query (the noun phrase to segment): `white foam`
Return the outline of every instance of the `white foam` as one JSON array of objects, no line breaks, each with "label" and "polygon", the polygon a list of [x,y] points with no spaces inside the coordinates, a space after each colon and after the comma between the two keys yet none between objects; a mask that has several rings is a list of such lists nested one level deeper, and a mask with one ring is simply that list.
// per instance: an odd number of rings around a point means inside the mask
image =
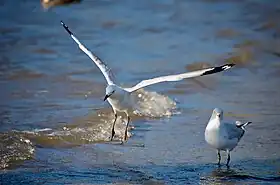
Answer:
[{"label": "white foam", "polygon": [[143,89],[137,91],[136,95],[134,96],[133,97],[135,104],[134,111],[132,111],[136,114],[139,114],[143,116],[156,117],[170,116],[178,113],[176,109],[176,102],[171,99],[167,96],[162,95],[155,92],[144,91]]},{"label": "white foam", "polygon": [[[21,131],[22,133],[31,134],[36,134],[41,132],[45,132],[52,131],[52,129],[50,128],[44,128],[42,129],[36,129],[29,131],[27,130]],[[14,131],[17,132],[19,131]]]}]

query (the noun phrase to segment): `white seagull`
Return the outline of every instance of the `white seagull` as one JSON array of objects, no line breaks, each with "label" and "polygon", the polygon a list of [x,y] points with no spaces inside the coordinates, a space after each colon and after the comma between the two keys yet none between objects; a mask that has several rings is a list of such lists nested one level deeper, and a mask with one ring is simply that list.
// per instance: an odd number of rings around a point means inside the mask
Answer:
[{"label": "white seagull", "polygon": [[151,79],[144,80],[134,86],[130,88],[123,88],[115,84],[110,77],[109,73],[109,69],[104,62],[87,49],[74,35],[69,29],[67,25],[66,25],[61,21],[62,25],[83,52],[96,64],[103,74],[107,82],[106,93],[104,100],[108,100],[108,101],[112,107],[114,114],[115,118],[112,127],[111,142],[115,134],[114,127],[116,122],[117,116],[117,112],[124,112],[127,116],[127,120],[124,138],[123,137],[123,141],[127,141],[127,132],[128,126],[130,119],[128,112],[129,109],[133,109],[133,102],[131,99],[131,93],[137,90],[150,85],[162,82],[171,81],[179,81],[186,78],[192,78],[194,77],[208,75],[226,70],[227,70],[234,66],[234,64],[226,64],[218,67],[214,67],[191,72],[173,75],[164,76]]},{"label": "white seagull", "polygon": [[243,136],[245,132],[245,127],[251,123],[252,122],[241,123],[243,122],[237,121],[235,122],[237,123],[229,123],[223,122],[223,112],[220,108],[215,108],[205,130],[205,138],[206,142],[214,148],[217,149],[218,155],[218,165],[220,165],[221,156],[220,155],[220,151],[226,151],[228,156],[227,161],[227,167],[229,167],[230,157],[230,153],[237,145],[240,140]]}]

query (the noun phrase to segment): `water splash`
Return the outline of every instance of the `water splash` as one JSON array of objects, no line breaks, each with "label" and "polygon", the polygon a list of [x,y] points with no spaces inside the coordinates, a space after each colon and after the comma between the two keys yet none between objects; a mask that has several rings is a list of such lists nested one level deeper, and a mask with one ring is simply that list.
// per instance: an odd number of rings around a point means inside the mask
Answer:
[{"label": "water splash", "polygon": [[161,95],[155,92],[150,92],[142,89],[137,91],[137,93],[134,93],[133,100],[134,98],[135,105],[133,113],[139,115],[151,117],[161,117],[165,116],[169,117],[174,114],[179,113],[176,109],[176,102],[175,102],[167,96]]},{"label": "water splash", "polygon": [[[34,142],[37,146],[44,147],[72,147],[84,144],[95,143],[107,141],[110,141],[112,125],[114,118],[113,113],[109,109],[105,109],[94,113],[82,118],[77,120],[70,124],[66,125],[61,128],[51,129],[48,128],[44,129],[35,129],[31,131],[23,131],[19,132]],[[123,116],[119,116],[116,122],[115,129],[115,133],[114,140],[120,140],[123,138],[127,119]],[[128,131],[128,138],[133,135]],[[130,129],[133,127],[129,127],[129,131]]]},{"label": "water splash", "polygon": [[[52,129],[48,128],[42,129],[37,129],[30,131],[23,131],[25,137],[26,137],[33,141],[37,145],[45,147],[71,147],[84,144],[95,143],[107,141],[110,141],[112,126],[114,119],[114,115],[112,109],[108,105],[108,108],[99,110],[93,113],[81,118],[77,119],[73,123],[65,125],[60,128]],[[140,90],[132,94],[132,98],[135,103],[135,110],[130,110],[131,122],[128,129],[128,137],[132,136],[131,130],[134,121],[138,119],[143,119],[146,117],[151,117],[155,118],[167,116],[168,117],[176,113],[176,103],[168,97],[159,94],[155,92],[151,92]],[[122,140],[124,136],[125,128],[127,121],[127,116],[123,113],[119,113],[115,126],[115,133],[114,140]]]},{"label": "water splash", "polygon": [[0,141],[1,139],[0,146],[0,169],[3,169],[12,166],[12,165],[31,158],[33,156],[35,149],[31,141],[28,139],[16,133],[3,133],[1,134],[0,135]]}]

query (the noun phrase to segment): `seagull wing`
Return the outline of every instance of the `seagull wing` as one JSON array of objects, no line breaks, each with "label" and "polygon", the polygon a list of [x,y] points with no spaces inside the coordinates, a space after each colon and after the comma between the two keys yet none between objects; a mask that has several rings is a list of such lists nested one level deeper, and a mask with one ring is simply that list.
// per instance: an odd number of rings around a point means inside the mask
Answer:
[{"label": "seagull wing", "polygon": [[103,62],[83,45],[74,35],[69,29],[68,26],[61,21],[62,26],[64,27],[66,31],[70,34],[71,38],[76,42],[81,50],[87,55],[88,55],[91,60],[96,64],[103,74],[106,80],[109,85],[113,84],[113,83],[110,77],[110,69],[106,66],[107,65]]},{"label": "seagull wing", "polygon": [[191,72],[174,75],[170,75],[166,76],[158,77],[152,79],[144,80],[134,86],[130,88],[125,88],[126,91],[132,92],[144,87],[154,84],[163,82],[172,81],[179,81],[183,79],[196,77],[201,76],[209,75],[212,74],[217,73],[222,71],[227,70],[234,66],[234,64],[227,64],[217,67],[215,67],[199,70]]},{"label": "seagull wing", "polygon": [[242,128],[238,127],[238,125],[230,123],[223,123],[228,135],[228,139],[238,139],[238,141],[241,139],[244,134],[245,131]]}]

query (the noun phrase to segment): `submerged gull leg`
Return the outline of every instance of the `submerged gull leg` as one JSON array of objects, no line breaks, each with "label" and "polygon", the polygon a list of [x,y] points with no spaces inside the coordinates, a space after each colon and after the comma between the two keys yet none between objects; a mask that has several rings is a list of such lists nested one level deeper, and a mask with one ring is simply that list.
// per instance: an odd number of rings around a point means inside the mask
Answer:
[{"label": "submerged gull leg", "polygon": [[218,165],[220,166],[221,157],[220,152],[220,151],[219,149],[217,153],[218,157]]},{"label": "submerged gull leg", "polygon": [[112,141],[115,134],[115,133],[114,129],[117,118],[117,115],[115,111],[114,112],[114,120],[112,128],[111,139],[110,140]]},{"label": "submerged gull leg", "polygon": [[230,157],[230,152],[231,151],[227,150],[227,155],[228,155],[227,159],[227,163],[226,166],[229,167]]}]

